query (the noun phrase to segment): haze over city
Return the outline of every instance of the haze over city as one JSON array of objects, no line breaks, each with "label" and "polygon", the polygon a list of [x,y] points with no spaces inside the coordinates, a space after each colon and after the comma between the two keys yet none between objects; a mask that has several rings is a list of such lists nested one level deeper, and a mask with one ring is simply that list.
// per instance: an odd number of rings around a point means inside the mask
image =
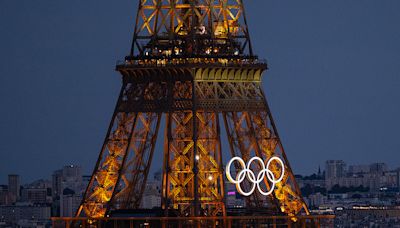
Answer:
[{"label": "haze over city", "polygon": [[[270,68],[264,75],[264,88],[289,160],[295,173],[306,174],[313,173],[329,159],[342,159],[351,164],[368,164],[374,162],[385,162],[393,168],[400,166],[398,154],[400,146],[398,136],[400,109],[399,101],[400,95],[400,66],[397,62],[400,58],[400,31],[398,27],[400,2],[395,0],[379,1],[367,0],[345,1],[299,1],[246,1],[246,8],[253,48],[260,58],[267,59]],[[107,129],[121,85],[121,77],[114,69],[116,61],[125,57],[129,52],[137,1],[57,1],[43,0],[39,1],[0,1],[0,104],[2,108],[0,115],[0,182],[6,182],[6,173],[20,174],[23,182],[50,177],[52,171],[66,164],[77,164],[82,166],[86,174],[91,174]],[[158,140],[153,167],[153,171],[161,166],[162,140]],[[223,152],[225,162],[229,156],[229,148],[225,142]],[[224,132],[221,140],[227,140]],[[158,139],[163,139],[163,130]]]}]

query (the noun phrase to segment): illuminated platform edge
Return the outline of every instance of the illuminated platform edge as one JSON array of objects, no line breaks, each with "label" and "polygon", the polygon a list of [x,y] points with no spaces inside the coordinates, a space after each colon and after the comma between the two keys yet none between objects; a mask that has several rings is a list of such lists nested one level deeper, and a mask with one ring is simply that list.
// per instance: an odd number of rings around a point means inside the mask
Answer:
[{"label": "illuminated platform edge", "polygon": [[52,217],[52,227],[56,228],[67,227],[65,228],[76,227],[114,227],[112,228],[127,227],[131,228],[136,227],[275,227],[334,227],[333,220],[336,216],[332,215],[304,215],[295,217],[289,216],[232,216],[210,217],[109,217],[93,219],[85,217]]}]

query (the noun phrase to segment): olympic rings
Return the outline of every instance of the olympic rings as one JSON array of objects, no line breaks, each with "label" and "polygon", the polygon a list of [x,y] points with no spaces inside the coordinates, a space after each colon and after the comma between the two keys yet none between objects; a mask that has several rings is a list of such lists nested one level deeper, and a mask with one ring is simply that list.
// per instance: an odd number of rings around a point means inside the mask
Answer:
[{"label": "olympic rings", "polygon": [[[249,196],[255,191],[256,185],[258,190],[262,195],[266,196],[270,195],[273,191],[276,184],[282,180],[284,176],[285,168],[283,161],[278,157],[275,156],[270,158],[266,165],[261,158],[256,156],[252,158],[248,161],[247,166],[242,158],[238,157],[233,157],[228,163],[226,167],[226,176],[230,183],[236,184],[236,187],[239,193],[245,196]],[[280,163],[281,167],[281,175],[276,179],[273,172],[269,168],[273,159]],[[234,161],[238,161],[242,169],[237,174],[235,179],[233,179],[230,173],[231,166]],[[261,170],[256,177],[254,173],[250,168],[254,160],[259,163],[261,167]],[[248,181],[252,183],[252,186],[249,192],[245,192],[240,185],[246,177]],[[260,184],[264,179],[266,177],[271,184],[269,191],[265,192],[261,189]]]}]

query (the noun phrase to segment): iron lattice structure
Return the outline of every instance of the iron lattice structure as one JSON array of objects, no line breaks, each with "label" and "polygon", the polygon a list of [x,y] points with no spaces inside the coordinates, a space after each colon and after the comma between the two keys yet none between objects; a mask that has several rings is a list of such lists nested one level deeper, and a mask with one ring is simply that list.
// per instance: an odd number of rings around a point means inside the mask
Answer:
[{"label": "iron lattice structure", "polygon": [[[162,115],[165,114],[166,124],[164,139],[162,195],[162,208],[167,216],[226,216],[224,200],[224,183],[220,133],[222,125],[226,129],[231,155],[241,157],[246,161],[254,155],[264,159],[274,156],[280,157],[285,163],[285,175],[272,194],[266,197],[256,193],[246,199],[246,207],[263,208],[267,211],[274,210],[276,214],[284,214],[292,216],[308,213],[308,209],[302,198],[284,151],[261,85],[262,73],[268,68],[266,63],[253,54],[242,0],[140,0],[130,55],[122,62],[118,63],[116,68],[122,75],[122,87],[114,113],[91,179],[85,193],[82,203],[77,212],[77,216],[100,218],[117,209],[135,209],[139,208],[153,155]],[[272,163],[270,169],[279,176],[281,169],[279,164]],[[243,188],[248,188],[250,183],[243,183]]]}]

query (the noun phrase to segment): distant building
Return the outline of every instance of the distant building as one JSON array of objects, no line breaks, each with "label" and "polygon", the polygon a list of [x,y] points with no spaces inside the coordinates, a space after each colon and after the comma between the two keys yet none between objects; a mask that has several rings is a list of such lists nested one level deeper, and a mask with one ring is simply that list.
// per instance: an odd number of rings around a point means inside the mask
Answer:
[{"label": "distant building", "polygon": [[8,186],[6,185],[0,185],[0,205],[11,205],[12,201],[10,194],[8,191]]},{"label": "distant building", "polygon": [[143,198],[142,204],[142,208],[149,209],[160,207],[161,207],[161,195],[145,195]]},{"label": "distant building", "polygon": [[319,174],[313,174],[309,176],[307,176],[295,175],[296,181],[299,187],[302,188],[307,186],[308,185],[311,187],[316,187],[325,188],[326,184],[325,183],[325,179],[323,175],[322,175],[320,171]]},{"label": "distant building", "polygon": [[351,175],[353,174],[357,174],[368,173],[370,170],[370,166],[368,165],[350,165],[348,171]]},{"label": "distant building", "polygon": [[64,189],[63,192],[60,202],[60,216],[65,217],[74,217],[77,210],[80,205],[82,198],[82,196],[80,195],[75,194],[75,192],[67,188],[68,189]]},{"label": "distant building", "polygon": [[52,192],[53,198],[56,198],[63,194],[62,193],[63,189],[68,188],[72,189],[76,192],[81,192],[78,190],[81,190],[82,186],[82,169],[80,166],[72,165],[67,165],[69,166],[64,166],[62,169],[54,171],[52,177]]},{"label": "distant building", "polygon": [[47,202],[47,188],[24,188],[23,190],[22,188],[21,201],[26,202],[30,202],[34,204],[46,204]]},{"label": "distant building", "polygon": [[61,195],[62,189],[61,191],[62,175],[62,170],[57,170],[53,172],[52,177],[52,195],[53,199],[55,199]]},{"label": "distant building", "polygon": [[69,166],[64,166],[62,170],[63,180],[64,181],[75,181],[73,180],[81,181],[82,179],[82,169],[80,166],[72,165],[67,165]]},{"label": "distant building", "polygon": [[334,222],[336,227],[395,227],[393,228],[400,227],[400,210],[395,207],[386,207],[364,206],[354,206],[350,208],[345,208],[335,211],[336,218]]},{"label": "distant building", "polygon": [[344,177],[346,174],[346,163],[342,160],[328,160],[327,162],[326,160],[326,165],[325,172],[326,170],[325,176],[326,174],[325,178],[329,179],[330,178],[337,178]]},{"label": "distant building", "polygon": [[383,163],[372,163],[374,164],[370,164],[370,172],[373,173],[380,174],[388,171],[388,167],[387,164]]},{"label": "distant building", "polygon": [[337,180],[346,176],[346,163],[342,160],[328,160],[327,162],[326,160],[325,175],[325,179],[326,189],[328,190],[332,188],[336,183],[337,185]]},{"label": "distant building", "polygon": [[50,207],[43,205],[34,205],[30,203],[17,203],[14,205],[0,206],[0,213],[2,221],[6,223],[9,227],[30,227],[28,226],[21,226],[17,224],[23,222],[27,223],[29,221],[35,221],[35,224],[41,223],[43,224],[50,223]]},{"label": "distant building", "polygon": [[312,194],[307,197],[308,205],[309,207],[313,208],[317,208],[321,205],[322,205],[327,201],[327,197],[322,194],[319,192]]},{"label": "distant building", "polygon": [[14,174],[10,174],[9,176],[8,174],[8,192],[9,192],[11,197],[11,201],[14,203],[18,201],[20,198],[20,179],[19,175]]},{"label": "distant building", "polygon": [[73,216],[81,202],[81,200],[87,185],[87,183],[90,179],[90,176],[82,176],[82,169],[80,166],[72,165],[68,165],[59,170],[54,171],[52,177],[52,195],[54,200],[53,207],[53,216]]},{"label": "distant building", "polygon": [[325,182],[326,188],[329,192],[333,186],[338,185],[342,187],[357,187],[361,186],[369,189],[368,191],[372,193],[379,192],[383,190],[399,190],[400,184],[400,179],[399,170],[388,171],[388,166],[384,163],[375,163],[368,165],[351,165],[346,173],[346,166],[344,162],[340,160],[330,160],[326,162],[326,175]]},{"label": "distant building", "polygon": [[149,180],[151,181],[147,181],[143,195],[143,196],[141,204],[141,208],[150,209],[154,208],[155,207],[161,207],[161,181],[155,180]]},{"label": "distant building", "polygon": [[227,208],[241,208],[245,207],[245,201],[241,194],[237,192],[236,187],[234,184],[228,183],[225,186],[225,200],[226,200],[225,204]]},{"label": "distant building", "polygon": [[37,180],[29,184],[24,186],[24,187],[31,188],[36,188],[51,189],[52,187],[52,182],[49,180],[44,179],[41,179]]}]

